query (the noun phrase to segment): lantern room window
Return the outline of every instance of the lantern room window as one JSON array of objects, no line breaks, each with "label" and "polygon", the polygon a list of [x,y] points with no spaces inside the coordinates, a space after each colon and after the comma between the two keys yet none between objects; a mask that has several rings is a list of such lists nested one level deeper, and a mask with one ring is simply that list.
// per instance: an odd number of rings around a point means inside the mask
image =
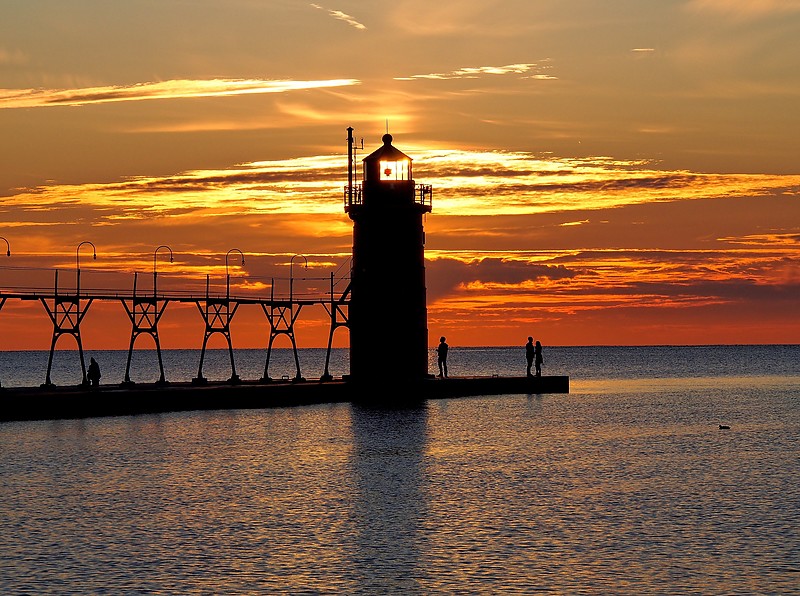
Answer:
[{"label": "lantern room window", "polygon": [[379,162],[380,180],[385,181],[401,181],[410,180],[410,160],[402,159],[403,160],[391,161],[384,161],[382,160]]}]

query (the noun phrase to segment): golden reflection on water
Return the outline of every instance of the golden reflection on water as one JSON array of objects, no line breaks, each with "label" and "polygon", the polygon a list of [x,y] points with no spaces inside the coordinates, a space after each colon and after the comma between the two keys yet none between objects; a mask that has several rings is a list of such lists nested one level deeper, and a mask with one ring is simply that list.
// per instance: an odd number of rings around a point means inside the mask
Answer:
[{"label": "golden reflection on water", "polygon": [[[800,493],[794,478],[799,460],[797,394],[790,378],[777,377],[752,390],[752,379],[659,379],[576,381],[571,394],[485,397],[431,401],[419,408],[381,410],[339,405],[254,411],[206,412],[51,423],[20,423],[0,425],[0,571],[1,593],[313,593],[317,594],[588,593],[789,593],[796,584],[796,523]],[[729,432],[716,428],[722,418],[732,423]]]}]

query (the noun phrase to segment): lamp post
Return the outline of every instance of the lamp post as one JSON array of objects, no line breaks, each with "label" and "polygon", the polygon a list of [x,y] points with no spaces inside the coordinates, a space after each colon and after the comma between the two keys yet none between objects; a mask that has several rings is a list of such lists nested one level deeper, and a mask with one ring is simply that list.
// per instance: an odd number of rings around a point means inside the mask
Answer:
[{"label": "lamp post", "polygon": [[163,248],[169,250],[169,262],[172,263],[174,262],[172,249],[166,245],[160,245],[155,249],[154,253],[153,264],[154,287],[153,295],[155,299],[157,295],[157,273],[156,269],[157,255],[159,250]]},{"label": "lamp post", "polygon": [[305,265],[305,269],[309,268],[308,267],[308,263],[307,259],[304,255],[300,254],[295,254],[290,260],[290,305],[293,300],[293,262],[295,258],[300,257],[304,258]]},{"label": "lamp post", "polygon": [[[87,244],[91,246],[93,251],[93,259],[96,260],[96,247],[91,241],[84,241],[79,243],[76,249],[76,301],[75,305],[77,309],[78,313],[77,323],[75,323],[75,336],[78,343],[83,378],[81,384],[85,386],[88,384],[87,373],[84,360],[82,344],[80,339],[79,328],[80,321],[85,311],[81,314],[80,303],[80,250],[83,245]],[[48,366],[47,382],[49,385],[50,377],[50,368],[52,361],[52,347],[50,359]]]},{"label": "lamp post", "polygon": [[80,248],[85,244],[91,245],[93,252],[93,259],[96,260],[96,250],[95,246],[92,242],[88,241],[84,241],[79,243],[76,249],[76,295],[80,296]]},{"label": "lamp post", "polygon": [[[10,245],[8,241],[5,237],[0,237],[5,242],[7,246],[7,256],[11,257],[10,249]],[[0,302],[0,309],[2,309],[2,307],[5,303],[6,298],[3,298]]]},{"label": "lamp post", "polygon": [[226,254],[225,262],[226,264],[226,297],[229,298],[230,288],[230,276],[228,270],[228,259],[231,253],[238,252],[241,257],[241,265],[245,265],[245,260],[242,251],[236,248],[234,248],[229,250]]}]

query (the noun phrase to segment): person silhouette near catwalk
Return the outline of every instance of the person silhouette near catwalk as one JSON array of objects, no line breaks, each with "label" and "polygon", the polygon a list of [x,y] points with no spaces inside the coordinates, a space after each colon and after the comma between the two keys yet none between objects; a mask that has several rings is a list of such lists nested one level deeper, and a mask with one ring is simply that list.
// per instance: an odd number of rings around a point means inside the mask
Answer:
[{"label": "person silhouette near catwalk", "polygon": [[90,363],[88,369],[87,377],[90,383],[92,390],[96,390],[99,389],[99,381],[101,377],[101,373],[99,365],[93,357],[90,359]]},{"label": "person silhouette near catwalk", "polygon": [[447,356],[449,347],[445,340],[447,339],[443,336],[440,338],[440,342],[437,348],[438,361],[439,373],[438,377],[448,377],[447,360]]},{"label": "person silhouette near catwalk", "polygon": [[535,349],[533,342],[533,339],[530,335],[527,342],[525,346],[525,352],[527,365],[526,370],[526,376],[529,377],[533,376],[531,372],[532,367],[534,363]]},{"label": "person silhouette near catwalk", "polygon": [[543,362],[542,349],[542,345],[538,339],[535,343],[535,373],[537,377],[541,375],[541,366]]}]

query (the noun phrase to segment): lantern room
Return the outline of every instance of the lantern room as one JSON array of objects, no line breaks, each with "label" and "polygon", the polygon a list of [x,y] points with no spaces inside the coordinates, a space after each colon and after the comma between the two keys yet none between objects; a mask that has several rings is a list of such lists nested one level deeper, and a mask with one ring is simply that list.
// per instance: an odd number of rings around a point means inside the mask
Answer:
[{"label": "lantern room", "polygon": [[364,167],[363,171],[364,181],[368,183],[373,181],[390,182],[413,181],[411,158],[391,145],[393,137],[387,133],[382,138],[384,145],[362,160]]}]

